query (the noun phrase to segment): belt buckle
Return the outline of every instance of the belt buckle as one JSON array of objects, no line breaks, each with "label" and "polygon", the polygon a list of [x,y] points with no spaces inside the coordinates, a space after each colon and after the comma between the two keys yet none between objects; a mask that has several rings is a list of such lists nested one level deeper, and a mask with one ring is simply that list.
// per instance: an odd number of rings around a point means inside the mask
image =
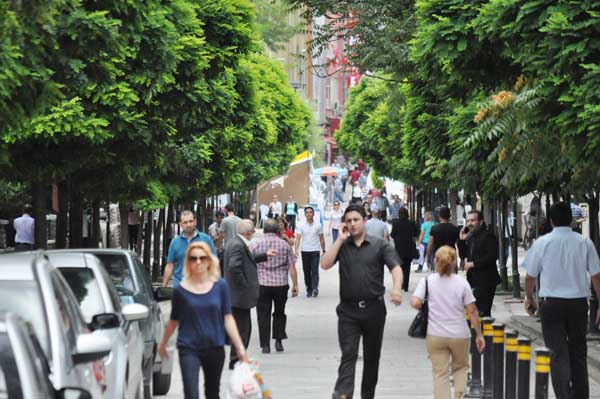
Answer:
[{"label": "belt buckle", "polygon": [[367,304],[368,303],[364,300],[362,300],[358,302],[358,307],[362,309],[362,308],[366,308]]}]

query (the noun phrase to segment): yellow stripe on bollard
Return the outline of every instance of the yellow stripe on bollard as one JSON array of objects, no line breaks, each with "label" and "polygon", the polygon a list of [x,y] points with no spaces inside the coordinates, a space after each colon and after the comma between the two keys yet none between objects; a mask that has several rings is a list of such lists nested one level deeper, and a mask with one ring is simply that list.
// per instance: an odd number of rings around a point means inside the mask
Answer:
[{"label": "yellow stripe on bollard", "polygon": [[493,332],[492,324],[484,323],[483,326],[483,335],[486,336],[492,336],[494,335]]},{"label": "yellow stripe on bollard", "polygon": [[507,338],[506,341],[506,351],[511,352],[518,352],[518,345],[517,338]]},{"label": "yellow stripe on bollard", "polygon": [[504,343],[504,330],[496,330],[494,331],[493,332],[493,343]]},{"label": "yellow stripe on bollard", "polygon": [[535,370],[536,372],[548,374],[550,371],[550,357],[548,356],[542,356],[538,355],[536,358],[536,363]]},{"label": "yellow stripe on bollard", "polygon": [[518,348],[518,360],[527,360],[527,361],[531,360],[531,346],[529,345],[520,345]]}]

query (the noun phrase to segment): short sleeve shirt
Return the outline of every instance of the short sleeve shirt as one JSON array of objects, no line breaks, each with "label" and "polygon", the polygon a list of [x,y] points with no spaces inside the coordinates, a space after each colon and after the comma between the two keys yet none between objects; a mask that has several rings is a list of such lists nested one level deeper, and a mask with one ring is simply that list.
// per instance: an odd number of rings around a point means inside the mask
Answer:
[{"label": "short sleeve shirt", "polygon": [[209,235],[198,231],[196,233],[191,239],[186,238],[183,233],[175,237],[170,244],[167,256],[167,263],[175,263],[175,266],[173,274],[173,287],[178,287],[183,278],[183,265],[186,251],[190,243],[197,241],[205,242],[210,246],[212,254],[217,255],[216,248],[212,239]]},{"label": "short sleeve shirt", "polygon": [[219,279],[207,293],[201,294],[193,293],[180,286],[174,290],[172,301],[172,307],[170,319],[178,321],[179,325],[179,330],[176,347],[197,350],[225,346],[225,333],[224,316],[231,313],[231,306],[229,289],[224,279]]},{"label": "short sleeve shirt", "polygon": [[224,240],[223,245],[225,246],[229,241],[235,237],[237,233],[236,231],[237,225],[241,220],[238,216],[227,216],[222,220],[221,225],[221,229],[224,234]]},{"label": "short sleeve shirt", "polygon": [[425,296],[426,289],[425,284],[426,278],[428,285],[428,304],[429,308],[428,329],[427,334],[433,336],[453,338],[469,338],[471,334],[465,318],[465,307],[470,304],[476,302],[469,283],[464,278],[455,274],[448,276],[440,276],[437,272],[420,280],[413,295],[423,300]]},{"label": "short sleeve shirt", "polygon": [[552,232],[539,238],[530,249],[524,262],[528,276],[539,277],[539,296],[570,299],[581,298],[587,298],[589,294],[588,272],[591,276],[600,273],[600,261],[592,241],[572,231],[571,227],[555,227]]},{"label": "short sleeve shirt", "polygon": [[441,247],[445,245],[452,246],[450,247],[454,248],[459,238],[459,230],[456,226],[451,223],[441,223],[435,225],[431,227],[430,233],[430,237],[434,238],[433,244],[434,246],[434,252]]},{"label": "short sleeve shirt", "polygon": [[384,239],[388,231],[388,227],[386,223],[379,219],[373,218],[368,220],[365,226],[365,230],[367,235],[371,235],[371,236],[379,238]]},{"label": "short sleeve shirt", "polygon": [[434,225],[434,221],[428,221],[421,224],[421,231],[425,232],[424,233],[422,241],[423,244],[428,244],[431,229]]},{"label": "short sleeve shirt", "polygon": [[301,239],[300,250],[304,252],[313,252],[321,250],[320,237],[323,233],[322,225],[318,221],[313,221],[312,225],[304,221],[295,229],[297,233],[301,234]]},{"label": "short sleeve shirt", "polygon": [[351,237],[344,241],[335,260],[339,262],[340,284],[340,298],[342,302],[347,301],[353,302],[377,298],[385,293],[384,278],[384,268],[386,264],[390,271],[395,267],[400,265],[400,260],[393,246],[388,242],[378,238],[367,235],[360,247],[355,244]]}]

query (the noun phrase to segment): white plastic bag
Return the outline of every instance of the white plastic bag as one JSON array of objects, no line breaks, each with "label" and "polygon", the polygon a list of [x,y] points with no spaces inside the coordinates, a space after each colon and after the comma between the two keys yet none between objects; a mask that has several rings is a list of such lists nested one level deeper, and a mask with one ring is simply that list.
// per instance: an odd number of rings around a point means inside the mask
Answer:
[{"label": "white plastic bag", "polygon": [[230,377],[227,395],[227,399],[262,399],[262,394],[260,386],[255,377],[255,373],[248,363],[238,362],[235,365]]}]

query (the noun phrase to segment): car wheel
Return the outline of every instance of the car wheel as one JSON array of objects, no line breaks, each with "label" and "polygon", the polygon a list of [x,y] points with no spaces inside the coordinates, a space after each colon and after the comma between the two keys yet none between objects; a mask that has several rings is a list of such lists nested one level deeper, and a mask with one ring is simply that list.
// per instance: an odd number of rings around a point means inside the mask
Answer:
[{"label": "car wheel", "polygon": [[154,373],[153,380],[153,392],[157,395],[166,395],[170,388],[171,378],[171,374],[162,374],[159,372]]}]

